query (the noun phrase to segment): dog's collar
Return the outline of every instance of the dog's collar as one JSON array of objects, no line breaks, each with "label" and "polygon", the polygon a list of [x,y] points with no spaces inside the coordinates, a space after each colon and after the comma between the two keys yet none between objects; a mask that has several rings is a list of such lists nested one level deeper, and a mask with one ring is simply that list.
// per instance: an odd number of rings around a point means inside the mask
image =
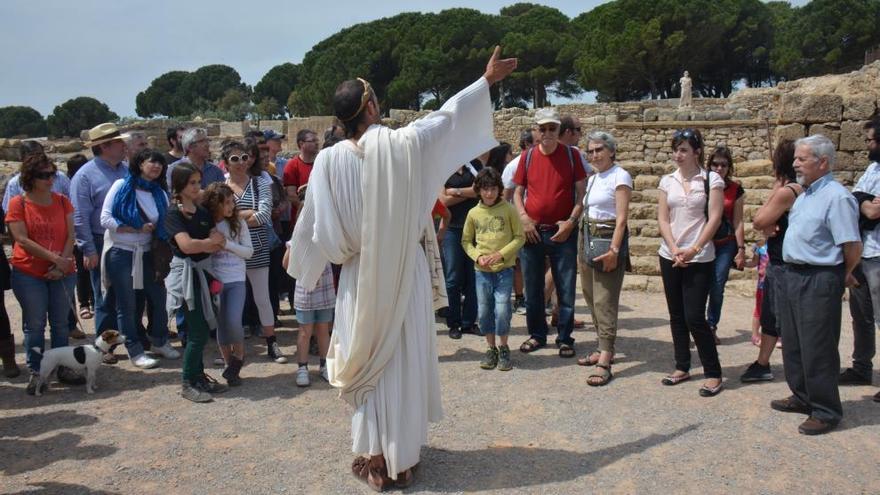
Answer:
[{"label": "dog's collar", "polygon": [[93,343],[91,344],[87,344],[89,345],[103,354],[107,354],[107,351],[105,351],[100,347]]}]

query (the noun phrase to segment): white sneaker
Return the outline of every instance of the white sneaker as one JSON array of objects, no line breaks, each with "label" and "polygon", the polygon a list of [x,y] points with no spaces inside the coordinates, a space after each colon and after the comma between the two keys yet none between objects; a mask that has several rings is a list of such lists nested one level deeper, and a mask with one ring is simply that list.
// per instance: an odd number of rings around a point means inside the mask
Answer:
[{"label": "white sneaker", "polygon": [[306,387],[310,385],[310,380],[309,376],[308,369],[304,367],[299,367],[296,373],[296,385],[300,387]]},{"label": "white sneaker", "polygon": [[177,350],[173,348],[169,342],[167,342],[162,346],[152,346],[150,352],[154,354],[162,357],[168,359],[179,359],[181,355]]},{"label": "white sneaker", "polygon": [[155,359],[149,357],[145,354],[141,354],[130,359],[134,366],[141,369],[148,369],[157,367],[159,365],[159,361]]},{"label": "white sneaker", "polygon": [[326,366],[321,366],[320,369],[320,374],[321,378],[328,382],[329,382],[328,372]]}]

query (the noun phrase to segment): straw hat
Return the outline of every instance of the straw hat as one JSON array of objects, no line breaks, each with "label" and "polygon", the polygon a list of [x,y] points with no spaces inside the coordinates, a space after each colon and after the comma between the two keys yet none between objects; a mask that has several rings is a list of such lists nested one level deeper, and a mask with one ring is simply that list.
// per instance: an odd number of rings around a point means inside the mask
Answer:
[{"label": "straw hat", "polygon": [[83,144],[87,147],[92,147],[115,140],[125,140],[130,136],[127,133],[121,134],[116,125],[112,123],[103,123],[94,127],[87,132],[87,136],[88,140]]}]

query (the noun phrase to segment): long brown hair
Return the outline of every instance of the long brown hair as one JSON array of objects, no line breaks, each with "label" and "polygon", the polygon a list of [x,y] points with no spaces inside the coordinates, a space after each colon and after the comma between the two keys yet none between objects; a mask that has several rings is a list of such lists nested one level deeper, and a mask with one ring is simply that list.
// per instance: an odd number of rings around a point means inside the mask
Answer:
[{"label": "long brown hair", "polygon": [[[213,219],[221,215],[223,205],[227,198],[234,197],[234,192],[229,186],[223,183],[216,182],[208,185],[203,194],[202,205],[205,209],[209,211]],[[224,217],[228,224],[233,238],[238,238],[240,233],[240,223],[238,220],[238,208],[234,205],[232,217]]]}]

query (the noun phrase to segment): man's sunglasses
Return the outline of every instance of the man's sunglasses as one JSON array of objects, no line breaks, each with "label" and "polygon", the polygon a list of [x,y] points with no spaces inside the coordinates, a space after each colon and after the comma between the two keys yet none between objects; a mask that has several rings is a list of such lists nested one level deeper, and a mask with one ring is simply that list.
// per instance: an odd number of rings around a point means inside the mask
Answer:
[{"label": "man's sunglasses", "polygon": [[556,125],[549,125],[545,126],[539,126],[538,128],[539,132],[544,133],[551,132],[551,133],[557,131],[559,127]]}]

